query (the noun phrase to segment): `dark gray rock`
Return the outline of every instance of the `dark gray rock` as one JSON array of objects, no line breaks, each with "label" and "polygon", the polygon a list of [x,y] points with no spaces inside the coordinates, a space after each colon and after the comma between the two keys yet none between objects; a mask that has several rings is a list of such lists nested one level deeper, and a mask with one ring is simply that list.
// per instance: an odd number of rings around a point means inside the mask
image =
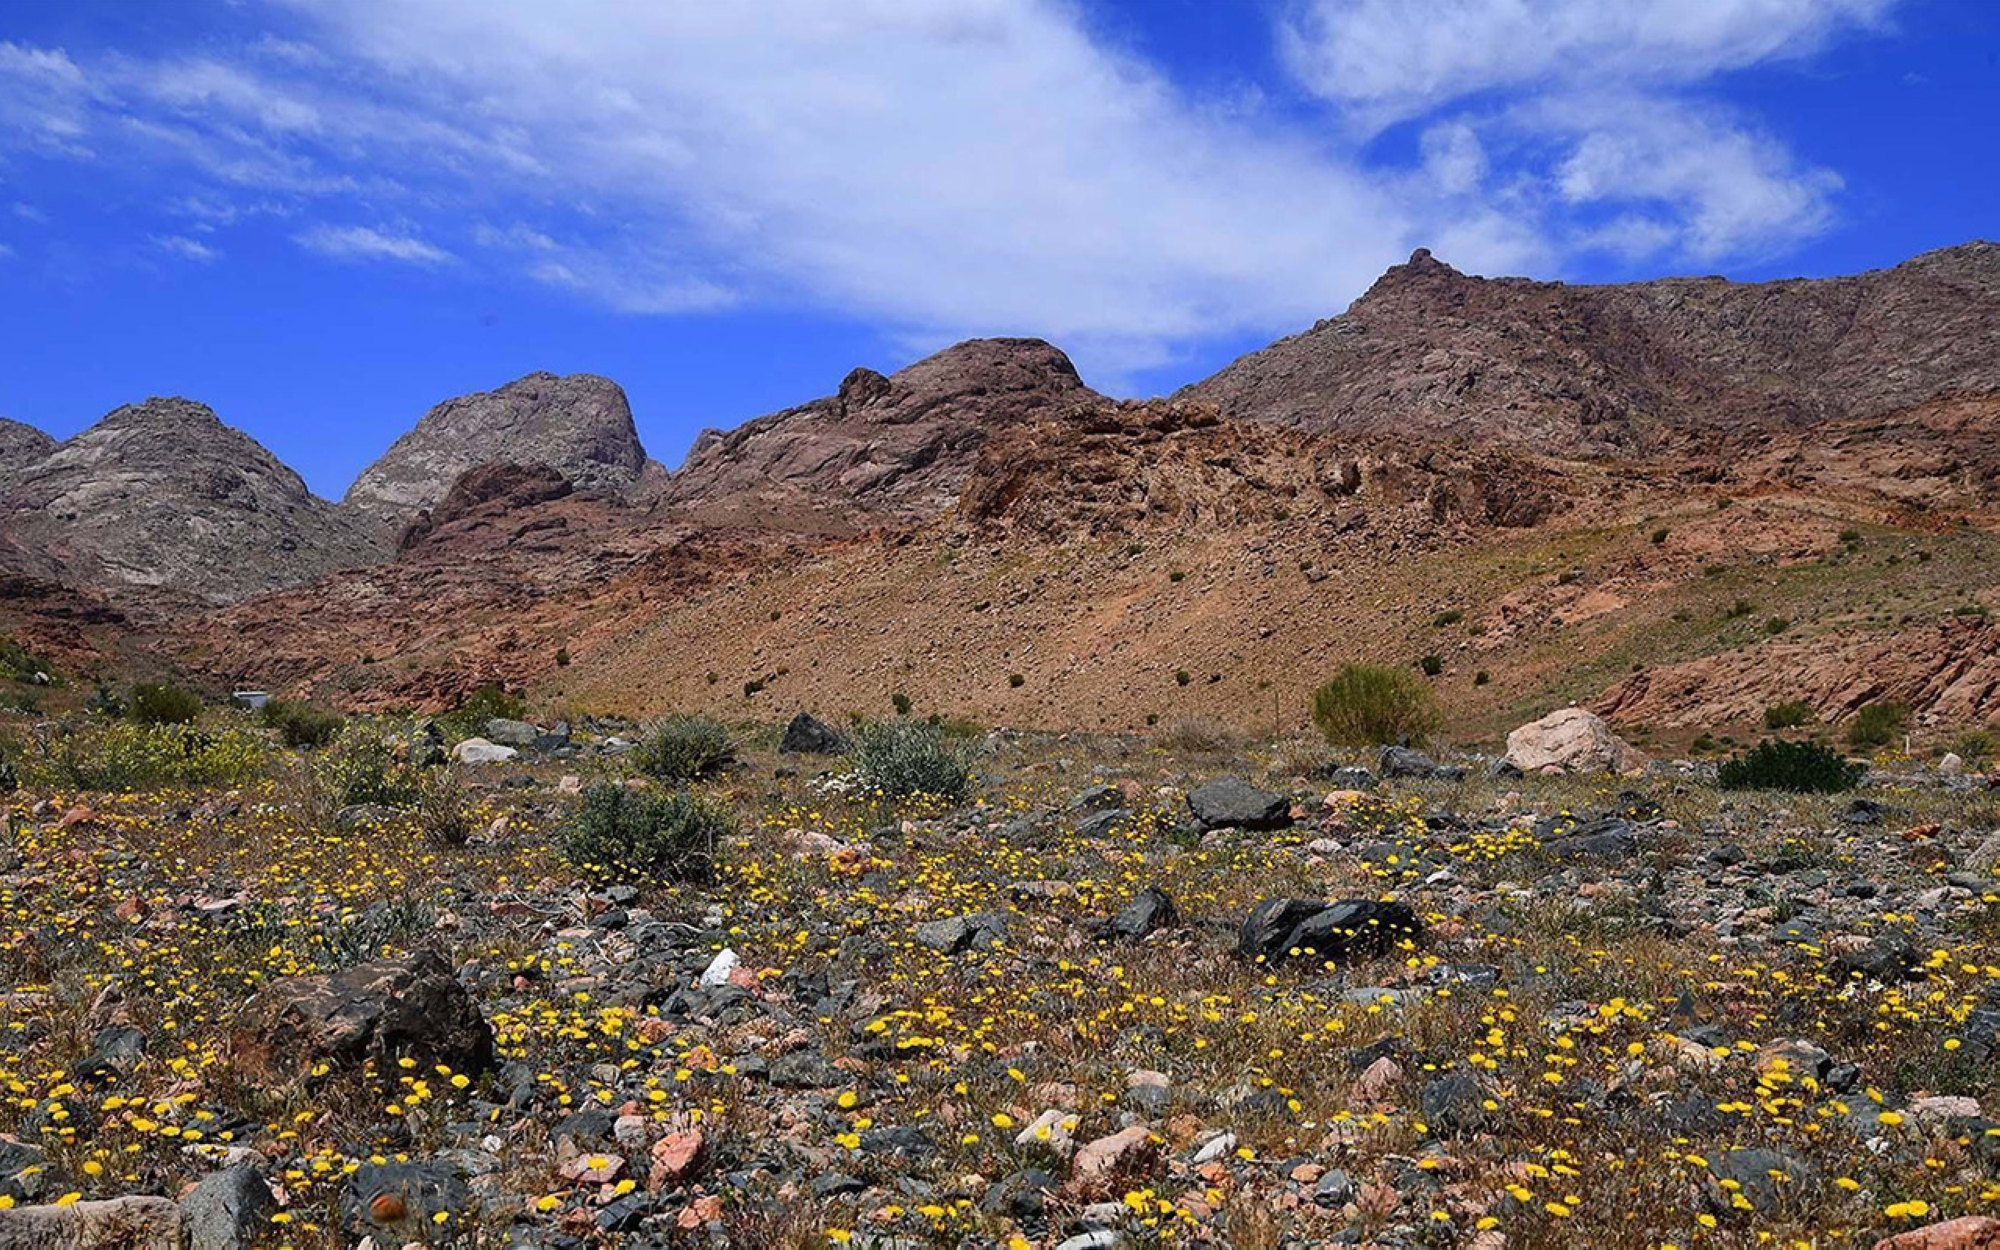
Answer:
[{"label": "dark gray rock", "polygon": [[1245,958],[1260,958],[1271,965],[1285,961],[1296,951],[1300,957],[1319,962],[1346,963],[1379,955],[1404,942],[1422,938],[1422,922],[1406,904],[1368,899],[1350,899],[1329,904],[1318,900],[1278,899],[1258,903],[1240,929],[1237,953]]},{"label": "dark gray rock", "polygon": [[788,724],[779,747],[781,754],[842,754],[847,748],[846,739],[830,726],[808,713],[800,711]]},{"label": "dark gray rock", "polygon": [[275,1198],[266,1181],[254,1166],[242,1164],[219,1170],[202,1179],[181,1202],[182,1227],[190,1250],[240,1250],[255,1245],[267,1214],[276,1208]]},{"label": "dark gray rock", "polygon": [[955,955],[969,950],[988,948],[1004,937],[1007,925],[1005,916],[998,913],[976,913],[920,924],[914,930],[915,939],[921,944],[949,955]]},{"label": "dark gray rock", "polygon": [[1258,788],[1239,778],[1226,777],[1198,788],[1187,795],[1187,803],[1196,820],[1206,829],[1230,827],[1254,830],[1282,829],[1290,824],[1290,801],[1287,796]]},{"label": "dark gray rock", "polygon": [[353,1175],[339,1200],[344,1227],[357,1236],[372,1236],[376,1242],[400,1245],[413,1241],[428,1244],[435,1238],[439,1227],[433,1217],[439,1212],[448,1212],[452,1221],[464,1221],[472,1204],[472,1195],[462,1170],[448,1162],[434,1161],[362,1165]]},{"label": "dark gray rock", "polygon": [[1131,939],[1143,938],[1161,929],[1178,925],[1180,917],[1172,898],[1157,886],[1149,886],[1115,915],[1109,923],[1110,932],[1116,936]]},{"label": "dark gray rock", "polygon": [[1709,1171],[1716,1182],[1734,1182],[1735,1189],[1726,1191],[1721,1184],[1713,1184],[1713,1195],[1726,1206],[1728,1192],[1740,1192],[1758,1213],[1768,1216],[1786,1211],[1804,1211],[1810,1209],[1819,1192],[1821,1180],[1816,1169],[1808,1162],[1783,1152],[1761,1148],[1742,1148],[1717,1152],[1709,1156]]}]

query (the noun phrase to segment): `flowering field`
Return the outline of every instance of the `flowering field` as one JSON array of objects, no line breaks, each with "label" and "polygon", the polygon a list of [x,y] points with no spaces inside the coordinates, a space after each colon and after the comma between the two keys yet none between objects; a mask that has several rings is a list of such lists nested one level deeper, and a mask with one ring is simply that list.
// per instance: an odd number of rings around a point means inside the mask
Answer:
[{"label": "flowering field", "polygon": [[[0,1218],[65,1207],[145,1241],[171,1221],[208,1245],[893,1245],[1864,1245],[1964,1216],[1999,1215],[2000,926],[1994,870],[2000,794],[1910,771],[1831,799],[1732,791],[1668,769],[1644,780],[1315,777],[1269,748],[995,734],[977,741],[964,800],[891,800],[852,779],[842,757],[785,756],[738,742],[736,766],[695,784],[731,814],[709,876],[611,880],[564,856],[564,829],[587,782],[625,777],[624,758],[585,734],[559,756],[461,768],[461,836],[443,836],[421,802],[330,803],[308,760],[248,730],[207,780],[83,792],[24,768],[0,855]],[[1237,824],[1204,817],[1189,792],[1228,776],[1266,810]]]}]

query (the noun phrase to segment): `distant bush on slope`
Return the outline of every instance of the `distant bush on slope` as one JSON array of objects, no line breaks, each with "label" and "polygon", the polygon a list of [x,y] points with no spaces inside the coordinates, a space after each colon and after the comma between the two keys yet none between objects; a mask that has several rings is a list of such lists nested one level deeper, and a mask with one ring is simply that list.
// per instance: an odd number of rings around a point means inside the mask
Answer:
[{"label": "distant bush on slope", "polygon": [[1348,665],[1313,694],[1312,715],[1315,724],[1330,743],[1337,746],[1362,747],[1407,741],[1419,742],[1441,727],[1442,715],[1430,686],[1409,670],[1385,666]]}]

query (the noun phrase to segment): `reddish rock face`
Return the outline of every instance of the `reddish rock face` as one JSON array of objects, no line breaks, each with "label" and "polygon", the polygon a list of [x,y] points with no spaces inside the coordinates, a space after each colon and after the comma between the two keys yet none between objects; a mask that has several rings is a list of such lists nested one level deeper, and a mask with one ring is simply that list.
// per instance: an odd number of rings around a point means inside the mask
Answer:
[{"label": "reddish rock face", "polygon": [[1594,286],[1468,277],[1422,251],[1390,270],[1346,312],[1234,362],[1181,394],[1214,403],[1226,417],[1281,422],[1319,431],[1502,443],[1557,455],[1650,453],[1721,433],[1796,428],[1906,409],[1942,396],[2000,391],[2000,244],[1974,243],[1918,256],[1893,268],[1848,277],[1746,284],[1709,277]]},{"label": "reddish rock face", "polygon": [[322,1062],[337,1070],[356,1070],[371,1060],[386,1079],[393,1080],[397,1059],[410,1058],[427,1070],[439,1062],[470,1076],[493,1067],[495,1038],[474,1001],[438,955],[424,951],[405,958],[359,964],[332,974],[286,978],[270,983],[247,1003],[232,1035],[233,1054],[251,1078],[273,1084],[297,1079]]},{"label": "reddish rock face", "polygon": [[1085,386],[1065,354],[1039,339],[980,339],[961,343],[886,377],[866,368],[851,371],[836,395],[755,420],[733,430],[704,432],[666,485],[661,499],[704,522],[774,524],[809,532],[850,533],[889,521],[910,521],[937,515],[953,506],[979,452],[995,431],[1106,400]]}]

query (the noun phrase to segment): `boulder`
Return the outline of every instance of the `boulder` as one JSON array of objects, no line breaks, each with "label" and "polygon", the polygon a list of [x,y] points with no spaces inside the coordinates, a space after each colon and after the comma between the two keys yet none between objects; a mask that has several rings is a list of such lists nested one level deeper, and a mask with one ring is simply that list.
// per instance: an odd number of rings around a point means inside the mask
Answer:
[{"label": "boulder", "polygon": [[461,1168],[444,1160],[362,1165],[353,1175],[339,1202],[344,1226],[357,1237],[371,1237],[377,1245],[429,1244],[440,1229],[434,1218],[439,1212],[448,1213],[448,1222],[465,1219],[474,1197]]},{"label": "boulder", "polygon": [[215,1172],[202,1179],[180,1203],[182,1224],[188,1250],[243,1250],[257,1244],[259,1228],[276,1205],[274,1195],[258,1169],[248,1164],[238,1164]]},{"label": "boulder", "polygon": [[1948,752],[1939,760],[1938,769],[1940,775],[1948,777],[1962,776],[1965,772],[1965,763],[1962,757],[1955,752]]},{"label": "boulder", "polygon": [[1187,795],[1187,802],[1195,818],[1204,829],[1231,827],[1256,830],[1282,829],[1291,823],[1289,799],[1284,795],[1258,788],[1239,778],[1226,777],[1198,788]]},{"label": "boulder", "polygon": [[494,1035],[473,999],[438,956],[425,950],[406,957],[359,964],[330,974],[281,978],[262,989],[243,1007],[231,1038],[238,1065],[255,1079],[274,1084],[295,1077],[322,1062],[337,1070],[353,1070],[372,1060],[388,1080],[398,1058],[409,1057],[426,1069],[440,1063],[472,1076],[494,1066]]},{"label": "boulder", "polygon": [[474,737],[461,741],[451,751],[452,760],[466,764],[485,764],[507,762],[519,756],[517,748],[497,744],[484,738]]},{"label": "boulder", "polygon": [[1463,779],[1464,769],[1441,765],[1424,753],[1408,747],[1392,745],[1384,748],[1378,762],[1379,771],[1384,778],[1452,781]]},{"label": "boulder", "polygon": [[1604,719],[1582,708],[1564,708],[1509,733],[1505,760],[1525,772],[1633,773],[1645,769],[1647,757],[1618,738]]},{"label": "boulder", "polygon": [[846,739],[830,726],[808,713],[801,711],[788,723],[779,748],[782,754],[843,754],[847,747]]},{"label": "boulder", "polygon": [[993,945],[1004,937],[1007,928],[1005,915],[988,912],[953,917],[917,925],[914,932],[917,942],[951,956],[972,949],[983,949]]},{"label": "boulder", "polygon": [[1276,965],[1298,952],[1299,957],[1342,964],[1379,955],[1406,941],[1421,938],[1423,923],[1406,904],[1368,899],[1350,899],[1332,903],[1306,899],[1285,898],[1262,901],[1254,908],[1240,930],[1237,954]]},{"label": "boulder", "polygon": [[505,718],[491,718],[484,724],[484,736],[487,741],[498,745],[523,749],[533,747],[541,735],[540,729],[531,723]]},{"label": "boulder", "polygon": [[53,1205],[21,1207],[0,1211],[0,1246],[10,1250],[183,1250],[180,1209],[168,1198],[151,1196],[128,1196],[100,1201],[80,1201],[64,1206]]},{"label": "boulder", "polygon": [[1874,1250],[2000,1250],[2000,1219],[1984,1216],[1971,1215],[1924,1226],[1893,1235],[1877,1241]]},{"label": "boulder", "polygon": [[1108,927],[1111,935],[1131,939],[1143,938],[1160,929],[1179,924],[1179,914],[1171,897],[1157,886],[1149,886],[1115,915],[1110,921]]}]

